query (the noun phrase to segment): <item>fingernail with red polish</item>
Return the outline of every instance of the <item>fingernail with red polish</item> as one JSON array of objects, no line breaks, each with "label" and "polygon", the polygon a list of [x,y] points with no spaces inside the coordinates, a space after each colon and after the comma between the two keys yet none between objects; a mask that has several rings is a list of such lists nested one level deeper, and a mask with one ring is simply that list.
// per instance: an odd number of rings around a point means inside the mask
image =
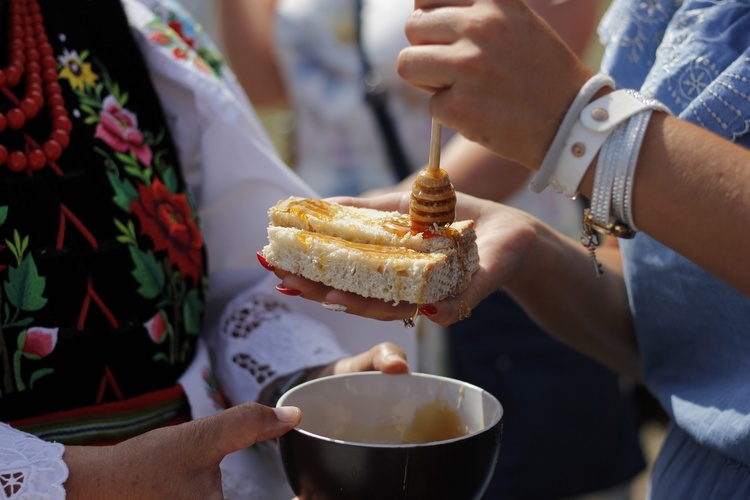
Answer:
[{"label": "fingernail with red polish", "polygon": [[262,266],[266,269],[270,271],[274,271],[276,267],[269,265],[266,259],[260,251],[259,250],[256,254],[259,261]]},{"label": "fingernail with red polish", "polygon": [[297,296],[301,295],[301,291],[295,289],[289,288],[284,287],[283,285],[279,284],[280,285],[276,285],[276,289],[281,293],[290,296]]},{"label": "fingernail with red polish", "polygon": [[437,313],[437,309],[434,306],[430,305],[419,306],[418,311],[422,314],[429,317],[434,315]]}]

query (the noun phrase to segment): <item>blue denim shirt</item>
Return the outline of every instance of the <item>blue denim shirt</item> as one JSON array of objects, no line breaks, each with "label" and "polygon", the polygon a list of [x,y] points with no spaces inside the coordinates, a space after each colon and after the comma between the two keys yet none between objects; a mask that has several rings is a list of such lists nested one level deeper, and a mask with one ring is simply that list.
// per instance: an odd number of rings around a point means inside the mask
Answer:
[{"label": "blue denim shirt", "polygon": [[[677,430],[722,457],[738,462],[746,483],[750,483],[750,300],[694,264],[642,233],[632,241],[622,241],[626,277],[647,386],[659,399],[672,418]],[[615,0],[600,26],[600,35],[606,48],[601,69],[613,76],[619,87],[636,89],[663,102],[678,116],[746,147],[750,147],[750,1]],[[727,234],[723,244],[731,245],[734,238],[744,238],[748,235]],[[678,463],[687,458],[669,457]]]}]

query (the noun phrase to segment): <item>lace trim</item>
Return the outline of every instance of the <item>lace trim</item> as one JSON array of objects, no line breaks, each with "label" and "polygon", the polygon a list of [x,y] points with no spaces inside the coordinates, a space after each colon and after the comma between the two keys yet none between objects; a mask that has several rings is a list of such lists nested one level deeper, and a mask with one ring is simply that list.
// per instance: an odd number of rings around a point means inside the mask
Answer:
[{"label": "lace trim", "polygon": [[242,294],[227,307],[219,325],[215,343],[216,375],[227,397],[234,403],[250,400],[256,400],[263,388],[276,379],[301,369],[328,364],[348,354],[339,346],[329,328],[306,316],[294,311],[288,306],[271,295],[258,291]]},{"label": "lace trim", "polygon": [[62,458],[65,448],[60,443],[49,443],[29,434],[15,429],[4,423],[0,423],[0,493],[3,499],[19,500],[24,499],[65,499],[65,491],[63,485],[68,476],[68,469]]}]

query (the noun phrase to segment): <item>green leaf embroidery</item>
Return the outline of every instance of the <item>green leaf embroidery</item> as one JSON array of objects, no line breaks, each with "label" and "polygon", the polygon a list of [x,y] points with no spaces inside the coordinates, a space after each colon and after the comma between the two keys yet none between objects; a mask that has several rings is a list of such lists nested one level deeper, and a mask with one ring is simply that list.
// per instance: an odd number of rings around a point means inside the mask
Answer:
[{"label": "green leaf embroidery", "polygon": [[200,332],[202,324],[203,303],[200,297],[197,289],[190,289],[185,296],[183,311],[184,326],[187,333],[191,335],[198,335]]},{"label": "green leaf embroidery", "polygon": [[168,168],[162,172],[162,180],[165,186],[166,186],[170,193],[175,193],[179,190],[178,180],[177,176],[173,168]]},{"label": "green leaf embroidery", "polygon": [[8,211],[8,206],[0,206],[0,225],[2,225],[5,221],[7,217]]},{"label": "green leaf embroidery", "polygon": [[153,361],[162,361],[169,362],[169,359],[165,353],[161,352],[160,352],[156,354],[155,354],[153,358],[152,357]]},{"label": "green leaf embroidery", "polygon": [[128,248],[136,268],[131,272],[133,276],[140,285],[138,293],[145,298],[150,299],[156,298],[165,284],[166,279],[164,271],[161,265],[152,252],[146,252],[132,246]]},{"label": "green leaf embroidery", "polygon": [[44,368],[37,370],[32,373],[29,381],[29,385],[32,390],[35,382],[39,379],[45,376],[54,372],[54,368]]},{"label": "green leaf embroidery", "polygon": [[47,299],[42,296],[46,285],[46,278],[39,276],[38,271],[33,259],[30,255],[25,257],[17,268],[13,267],[9,267],[8,279],[5,283],[5,291],[9,302],[19,309],[27,311],[36,311],[41,309],[47,303]]},{"label": "green leaf embroidery", "polygon": [[117,206],[126,211],[130,211],[130,205],[133,200],[138,198],[138,191],[132,183],[126,179],[122,181],[115,172],[107,171],[107,174],[111,185],[115,193],[113,200]]}]

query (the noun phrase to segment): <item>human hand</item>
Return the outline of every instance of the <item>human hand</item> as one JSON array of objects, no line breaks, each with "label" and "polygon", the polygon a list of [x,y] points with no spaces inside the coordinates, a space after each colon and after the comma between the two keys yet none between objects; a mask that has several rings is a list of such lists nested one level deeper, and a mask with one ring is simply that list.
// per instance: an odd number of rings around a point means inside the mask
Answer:
[{"label": "human hand", "polygon": [[106,498],[117,499],[223,499],[219,464],[227,454],[252,446],[257,442],[275,438],[289,431],[299,423],[301,416],[299,409],[292,407],[274,409],[255,403],[244,403],[212,416],[179,425],[157,429],[112,446],[92,447],[68,446],[63,457],[71,473],[65,485],[68,499]]},{"label": "human hand", "polygon": [[415,0],[416,9],[407,21],[406,34],[412,45],[401,52],[398,61],[398,73],[408,82],[434,94],[430,103],[430,112],[438,121],[499,154],[535,170],[539,167],[570,104],[590,73],[546,23],[520,0]]},{"label": "human hand", "polygon": [[368,371],[380,371],[387,374],[401,374],[409,372],[409,366],[404,351],[399,347],[389,342],[385,342],[375,346],[364,353],[350,357],[340,359],[333,363],[318,370],[311,372],[307,379],[312,379],[330,375]]},{"label": "human hand", "polygon": [[[458,296],[431,304],[418,306],[421,313],[436,323],[446,326],[459,320],[459,310],[461,301],[470,308],[476,307],[483,299],[513,278],[530,258],[536,239],[537,220],[519,210],[457,192],[456,220],[474,219],[479,255],[479,268],[473,276],[466,290]],[[378,299],[368,298],[334,289],[275,268],[275,274],[281,278],[283,287],[299,291],[303,298],[323,303],[336,304],[347,313],[380,320],[402,320],[415,314],[417,305],[402,302],[396,305]],[[393,193],[382,197],[370,198],[333,198],[338,203],[383,210],[396,210],[407,214],[411,193]]]}]

